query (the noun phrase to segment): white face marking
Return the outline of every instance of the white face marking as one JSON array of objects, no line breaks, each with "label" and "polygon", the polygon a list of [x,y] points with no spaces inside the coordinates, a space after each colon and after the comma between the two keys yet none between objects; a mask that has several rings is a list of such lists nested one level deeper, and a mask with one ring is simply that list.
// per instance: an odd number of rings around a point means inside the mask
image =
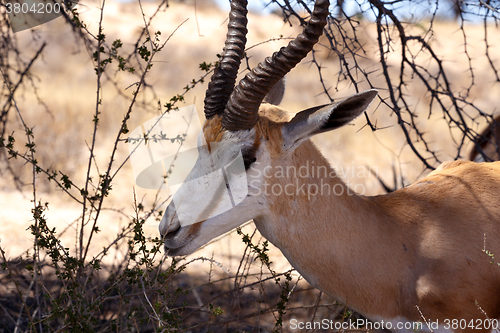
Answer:
[{"label": "white face marking", "polygon": [[[242,159],[237,158],[241,155],[241,151],[252,146],[254,141],[255,130],[233,133],[227,131],[220,143],[210,143],[210,152],[207,146],[199,147],[199,158],[195,166],[187,177],[186,182],[179,187],[165,213],[160,224],[160,233],[165,236],[165,246],[170,249],[169,255],[183,255],[191,253],[212,239],[225,233],[253,218],[259,211],[258,207],[259,201],[254,187],[259,185],[258,178],[254,167],[245,172]],[[236,168],[241,171],[233,172]],[[220,171],[223,167],[225,172]]]},{"label": "white face marking", "polygon": [[[234,145],[211,143],[212,154],[210,153],[207,146],[199,147],[200,154],[195,165],[184,182],[178,185],[178,189],[174,196],[172,201],[176,209],[177,217],[182,227],[206,220],[210,218],[218,215],[232,208],[238,204],[246,197],[248,190],[245,169],[242,155],[238,145]],[[225,153],[220,154],[221,150]]]}]

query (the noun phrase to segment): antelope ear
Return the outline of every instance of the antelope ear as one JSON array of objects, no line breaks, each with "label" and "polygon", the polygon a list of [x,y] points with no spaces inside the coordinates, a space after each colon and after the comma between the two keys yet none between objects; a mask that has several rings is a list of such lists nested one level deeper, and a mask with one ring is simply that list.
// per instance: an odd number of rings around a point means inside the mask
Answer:
[{"label": "antelope ear", "polygon": [[325,105],[312,108],[299,112],[292,120],[283,126],[283,145],[286,150],[293,149],[299,146],[301,142],[313,135],[335,129],[345,125],[353,120],[366,110],[377,95],[378,91],[372,89],[352,96],[345,99],[340,102]]},{"label": "antelope ear", "polygon": [[281,102],[283,98],[285,91],[286,81],[284,76],[283,78],[278,81],[264,98],[263,102],[268,103],[274,105],[279,105]]}]

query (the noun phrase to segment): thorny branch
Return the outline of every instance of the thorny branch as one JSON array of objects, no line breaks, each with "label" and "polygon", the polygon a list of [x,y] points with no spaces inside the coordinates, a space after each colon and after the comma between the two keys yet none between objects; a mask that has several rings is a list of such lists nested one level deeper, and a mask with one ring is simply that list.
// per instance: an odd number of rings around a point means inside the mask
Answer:
[{"label": "thorny branch", "polygon": [[[97,232],[97,219],[103,208],[104,195],[91,200],[91,188],[99,188],[87,178],[88,186],[78,186],[62,178],[61,182],[55,179],[56,174],[38,165],[35,159],[34,143],[30,138],[30,128],[25,124],[28,145],[34,150],[16,156],[37,172],[53,179],[56,185],[78,203],[88,202],[87,209],[83,209],[80,218],[82,224],[91,222],[86,244],[82,244],[79,258],[73,257],[58,239],[58,235],[49,228],[39,235],[48,240],[57,240],[51,247],[58,263],[68,266],[55,266],[56,272],[67,274],[59,288],[64,292],[55,292],[46,287],[50,277],[40,257],[32,256],[36,261],[34,274],[26,270],[20,275],[15,269],[32,266],[32,261],[9,262],[0,246],[5,274],[0,276],[2,282],[9,281],[22,304],[14,313],[5,302],[0,305],[0,309],[12,325],[19,329],[22,318],[40,332],[49,321],[62,332],[68,325],[57,321],[56,314],[66,308],[78,310],[78,326],[100,317],[102,327],[109,324],[118,330],[129,324],[128,319],[138,317],[138,311],[155,325],[174,326],[181,319],[174,317],[184,309],[175,299],[185,297],[175,294],[184,287],[182,271],[196,261],[210,263],[208,282],[186,289],[194,294],[195,289],[217,287],[204,297],[201,305],[189,307],[181,321],[187,329],[204,327],[245,328],[245,322],[253,317],[259,327],[261,316],[275,317],[275,306],[269,306],[279,292],[266,285],[291,271],[270,275],[262,270],[259,274],[250,273],[256,259],[248,246],[234,276],[215,260],[200,257],[179,265],[174,260],[167,269],[161,264],[154,266],[153,259],[161,253],[161,239],[147,243],[140,227],[147,219],[154,218],[157,204],[148,212],[143,212],[140,204],[135,204],[136,216],[102,251],[93,256],[92,265],[85,262],[93,235]],[[433,42],[435,24],[439,18],[437,1],[421,2],[406,0],[385,1],[371,0],[366,4],[358,2],[359,14],[351,17],[331,17],[325,30],[326,40],[321,41],[321,47],[338,60],[335,65],[339,75],[332,80],[319,53],[313,52],[311,63],[315,66],[321,89],[329,100],[336,99],[335,93],[350,85],[356,92],[371,87],[381,91],[379,104],[395,117],[408,146],[425,168],[434,169],[444,158],[429,139],[428,133],[419,122],[419,116],[440,117],[446,121],[450,130],[449,134],[456,146],[455,159],[465,157],[465,150],[471,141],[480,142],[483,138],[477,137],[483,123],[493,123],[494,107],[483,109],[474,102],[473,89],[478,85],[476,61],[473,55],[468,21],[482,22],[485,63],[494,78],[492,85],[499,85],[498,55],[492,50],[496,45],[500,3],[500,0],[457,1],[457,28],[463,39],[463,48],[457,51],[466,59],[467,67],[459,69],[468,82],[462,88],[454,82],[449,61],[437,52]],[[3,80],[0,93],[8,98],[1,101],[0,127],[2,140],[15,129],[6,116],[15,111],[14,98],[29,85],[36,91],[36,78],[31,72],[34,63],[39,61],[47,46],[42,42],[30,56],[22,53],[6,19],[1,17],[0,64]],[[133,74],[139,83],[133,95],[118,91],[129,103],[121,128],[116,134],[111,157],[104,174],[107,178],[100,189],[103,194],[124,164],[114,160],[117,147],[123,141],[128,117],[146,88],[156,99],[153,86],[149,84],[147,74],[152,64],[152,57],[143,63],[136,49],[147,44],[154,49],[149,31],[157,14],[169,4],[163,0],[155,12],[145,21],[139,37],[132,42],[134,51],[124,55],[124,60],[139,69]],[[89,55],[102,46],[110,55],[114,49],[70,13],[64,12],[66,23],[70,24],[78,44],[83,44]],[[279,5],[286,23],[306,24],[310,1],[271,0]],[[112,248],[127,241],[133,251],[126,254],[123,262],[106,270],[107,279],[99,277],[100,263]],[[300,310],[311,309],[310,318],[324,318],[323,308],[331,308],[327,314],[337,311],[324,294],[315,295],[312,305],[300,301]],[[397,8],[407,6],[428,7],[428,14],[423,22],[413,21]],[[97,52],[97,70],[100,80],[107,80],[116,90],[120,89],[109,68],[99,66],[104,61]],[[375,50],[369,49],[361,27],[367,22],[375,25]],[[249,290],[259,294],[253,303],[263,303],[258,311],[246,309],[233,316],[231,310],[247,303],[252,294]],[[206,323],[198,320],[206,314],[219,315],[217,304],[231,304],[226,313],[214,322],[207,315]],[[425,89],[423,107],[412,100],[416,85]],[[33,202],[39,218],[43,222],[43,207],[37,204],[35,181],[33,176]],[[213,265],[220,267],[229,277],[222,279],[212,277]],[[304,291],[295,282],[287,294],[290,299]],[[102,87],[98,81],[95,116],[100,114],[99,98]],[[382,130],[366,113],[367,125],[374,131]],[[97,168],[98,164],[92,151],[92,141],[88,168]],[[141,296],[139,311],[127,303]],[[3,159],[8,163],[9,154],[13,149],[2,149]],[[61,308],[53,306],[58,299],[66,300]],[[82,301],[74,297],[74,291],[81,291]],[[286,310],[291,311],[297,307],[290,303]],[[86,279],[75,279],[73,274],[79,274]],[[78,270],[71,265],[87,265]],[[193,84],[202,83],[207,74]],[[23,273],[29,278],[20,279]]]},{"label": "thorny branch", "polygon": [[[370,0],[368,10],[359,2],[359,15],[350,17],[331,17],[325,31],[328,42],[327,48],[332,55],[338,58],[339,69],[337,83],[333,88],[337,91],[348,82],[357,91],[368,88],[375,88],[380,90],[380,103],[390,109],[397,119],[397,124],[404,136],[407,145],[422,163],[424,168],[433,169],[445,160],[452,159],[467,158],[470,141],[476,142],[480,139],[479,135],[485,123],[491,123],[495,107],[483,109],[476,105],[471,90],[477,85],[475,69],[479,62],[471,56],[470,34],[468,21],[482,22],[484,29],[484,53],[491,71],[495,78],[494,86],[500,84],[498,69],[498,56],[491,53],[491,47],[494,43],[490,36],[492,31],[498,29],[499,1],[432,1],[424,4],[409,0],[386,1]],[[464,88],[453,82],[451,60],[436,52],[433,40],[435,35],[434,26],[442,12],[438,12],[439,6],[454,8],[458,29],[462,33],[463,47],[461,54],[469,66],[460,69],[462,77],[469,82]],[[438,116],[446,120],[449,128],[449,136],[456,148],[455,156],[445,156],[434,148],[433,143],[419,121],[426,113],[427,117]],[[374,70],[367,71],[366,63],[369,57],[361,34],[363,17],[373,17],[376,23],[377,63],[373,59],[370,65]],[[292,22],[291,18],[298,19],[301,25],[306,22],[294,5],[307,12],[311,12],[309,6],[300,0],[295,4],[285,1],[272,0],[280,7],[285,22]],[[321,83],[324,94],[332,101],[331,84],[327,79],[320,59],[313,54],[313,61],[318,71],[318,79]],[[425,106],[412,102],[412,93],[416,85],[425,87]],[[427,15],[420,15],[423,21],[399,8],[411,8],[412,12],[425,11]],[[379,129],[366,114],[367,125],[374,131]],[[374,86],[375,78],[382,76],[384,80],[384,86]],[[395,59],[400,59],[397,66]]]}]

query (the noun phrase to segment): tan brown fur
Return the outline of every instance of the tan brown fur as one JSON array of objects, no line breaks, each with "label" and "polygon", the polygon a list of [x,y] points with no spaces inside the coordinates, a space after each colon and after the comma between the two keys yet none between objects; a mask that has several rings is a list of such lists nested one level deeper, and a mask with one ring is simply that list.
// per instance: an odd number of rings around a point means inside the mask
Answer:
[{"label": "tan brown fur", "polygon": [[[177,254],[189,254],[211,239],[252,218],[262,235],[279,248],[298,272],[302,274],[308,282],[372,320],[407,321],[422,321],[422,316],[431,321],[484,319],[500,317],[500,258],[500,202],[497,198],[500,191],[500,163],[446,162],[423,179],[405,188],[383,196],[368,197],[356,194],[336,174],[328,162],[308,138],[294,147],[285,142],[294,133],[301,133],[302,127],[289,127],[288,114],[275,106],[261,105],[259,120],[252,130],[239,132],[226,132],[222,127],[218,115],[206,121],[203,133],[208,142],[220,142],[228,138],[232,140],[240,139],[247,152],[255,153],[256,160],[247,171],[248,188],[262,193],[250,193],[241,204],[220,215],[180,229],[173,212],[167,209],[164,219],[170,218],[177,227],[166,240],[166,246]],[[316,173],[304,176],[299,170],[305,166]],[[273,193],[273,187],[292,190],[288,193]],[[165,235],[170,224],[162,221],[160,230]],[[308,124],[314,123],[316,118],[308,118]],[[324,192],[308,191],[314,187]]]},{"label": "tan brown fur", "polygon": [[[500,257],[500,203],[495,196],[500,190],[500,162],[480,165],[471,162],[457,161],[445,164],[420,181],[408,187],[385,196],[367,197],[353,194],[337,175],[326,179],[293,177],[266,177],[271,185],[279,184],[282,188],[298,180],[298,185],[325,184],[344,189],[343,195],[317,195],[309,198],[303,195],[274,195],[270,193],[267,197],[270,213],[254,219],[261,233],[279,248],[294,266],[312,284],[364,314],[376,314],[384,318],[404,318],[414,321],[422,320],[416,306],[430,320],[485,318],[475,302],[492,318],[500,318],[500,267],[490,263],[491,258],[483,252],[483,247]],[[293,165],[298,168],[308,161],[317,167],[322,166],[333,172],[329,164],[309,140],[297,148],[292,156],[284,156],[281,150],[281,125],[263,117],[255,127],[266,146],[273,168]]]},{"label": "tan brown fur", "polygon": [[223,128],[221,123],[222,117],[218,115],[206,120],[203,127],[203,131],[204,137],[206,141],[209,152],[211,152],[210,142],[220,142],[222,139],[226,130]]},{"label": "tan brown fur", "polygon": [[[259,122],[256,123],[255,129],[256,133],[252,149],[253,151],[257,150],[260,144],[260,138],[262,137],[271,142],[281,142],[280,124],[285,122],[290,119],[290,115],[278,107],[267,103],[262,105],[259,111]],[[211,153],[210,142],[221,142],[224,136],[227,131],[222,127],[222,116],[217,115],[209,119],[207,119],[203,127],[203,133],[208,146],[209,151]],[[280,151],[279,147],[275,147],[274,151]],[[273,130],[270,128],[276,128]]]}]

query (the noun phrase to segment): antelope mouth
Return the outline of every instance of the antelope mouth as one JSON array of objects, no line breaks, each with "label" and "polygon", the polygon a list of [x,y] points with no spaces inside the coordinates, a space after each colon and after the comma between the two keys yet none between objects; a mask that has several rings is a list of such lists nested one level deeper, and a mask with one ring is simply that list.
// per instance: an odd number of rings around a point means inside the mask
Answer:
[{"label": "antelope mouth", "polygon": [[179,228],[179,229],[164,236],[164,249],[167,255],[170,256],[177,256],[184,246],[190,243],[190,239],[189,235],[188,237],[184,239],[183,240],[181,235],[179,238],[181,228]]},{"label": "antelope mouth", "polygon": [[204,221],[202,221],[195,224],[184,227],[178,227],[177,229],[169,231],[163,238],[164,242],[164,248],[167,255],[172,257],[175,256],[188,255],[195,251],[197,248],[192,249],[193,242],[197,236],[199,228]]},{"label": "antelope mouth", "polygon": [[[195,251],[185,251],[185,248],[189,246],[193,238],[192,236],[188,236],[186,239],[182,240],[177,240],[176,241],[175,236],[171,239],[165,239],[164,245],[164,249],[166,254],[171,257],[186,255],[187,255]],[[178,231],[174,233],[178,234]]]},{"label": "antelope mouth", "polygon": [[177,227],[176,229],[168,230],[167,229],[167,233],[162,236],[162,238],[164,242],[164,248],[167,253],[172,252],[172,250],[180,247],[184,245],[184,241],[182,240],[180,235],[183,228],[181,227]]},{"label": "antelope mouth", "polygon": [[177,228],[176,230],[170,231],[163,237],[164,241],[171,240],[175,238],[179,233],[181,229],[182,228]]}]

